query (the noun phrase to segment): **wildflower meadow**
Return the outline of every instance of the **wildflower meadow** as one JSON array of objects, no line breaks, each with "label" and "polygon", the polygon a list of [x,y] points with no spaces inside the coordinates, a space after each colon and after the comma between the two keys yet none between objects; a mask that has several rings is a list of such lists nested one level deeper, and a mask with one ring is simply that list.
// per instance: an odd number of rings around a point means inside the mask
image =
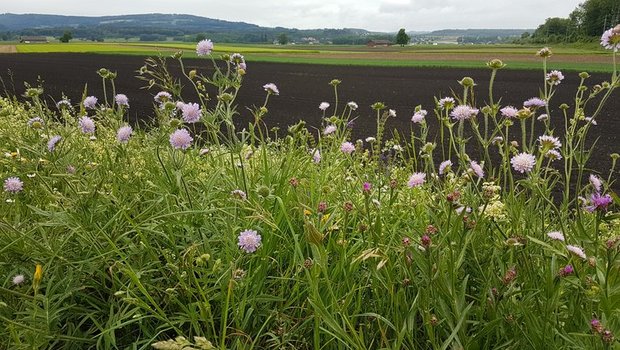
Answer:
[{"label": "wildflower meadow", "polygon": [[[437,97],[434,105],[395,111],[380,101],[369,107],[338,99],[339,79],[325,83],[335,96],[329,101],[315,101],[325,122],[318,132],[301,121],[277,136],[266,127],[270,101],[280,96],[276,76],[261,87],[265,102],[258,106],[238,106],[235,101],[245,75],[253,72],[241,54],[213,55],[214,42],[203,40],[196,47],[205,69],[186,70],[180,53],[170,58],[148,58],[137,74],[153,94],[153,115],[146,124],[128,123],[132,91],[116,91],[114,71],[99,69],[104,95],[91,97],[86,86],[80,102],[59,96],[56,105],[45,103],[45,86],[28,85],[24,97],[0,97],[0,349],[603,349],[620,349],[620,220],[614,187],[618,154],[612,154],[612,168],[598,173],[588,159],[597,149],[588,132],[620,85],[616,62],[620,36],[619,26],[605,31],[601,40],[615,66],[608,82],[589,81],[589,74],[554,71],[552,50],[544,48],[537,53],[542,65],[540,87],[520,106],[504,106],[492,87],[505,65],[501,60],[489,60],[489,90],[479,92],[472,77],[460,78],[461,91]],[[351,139],[350,123],[362,109],[373,108],[377,133],[359,140]],[[581,82],[572,104],[555,105],[553,97],[568,74],[578,74]],[[389,134],[384,126],[390,118],[411,118],[411,133]],[[183,76],[173,76],[165,65],[168,59],[180,62]],[[252,122],[239,128],[237,116],[252,113]],[[183,99],[188,88],[197,94],[196,101]],[[426,123],[432,118],[439,123],[436,129]]]}]

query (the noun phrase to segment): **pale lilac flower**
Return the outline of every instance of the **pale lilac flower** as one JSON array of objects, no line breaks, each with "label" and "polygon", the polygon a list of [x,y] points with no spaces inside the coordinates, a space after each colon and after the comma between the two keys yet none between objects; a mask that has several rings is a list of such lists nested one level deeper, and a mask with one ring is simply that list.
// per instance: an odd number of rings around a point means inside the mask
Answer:
[{"label": "pale lilac flower", "polygon": [[350,142],[343,142],[341,145],[340,149],[343,153],[350,154],[354,152],[355,150],[355,146]]},{"label": "pale lilac flower", "polygon": [[602,183],[601,179],[597,176],[593,174],[592,173],[589,177],[589,181],[591,185],[595,188],[596,192],[600,193],[602,188]]},{"label": "pale lilac flower", "polygon": [[182,109],[185,104],[185,103],[181,101],[177,101],[175,104],[177,110],[182,110]]},{"label": "pale lilac flower", "polygon": [[445,161],[441,162],[439,166],[439,175],[443,175],[446,171],[450,171],[451,168],[453,164],[450,159]]},{"label": "pale lilac flower", "polygon": [[598,193],[595,193],[591,195],[590,201],[591,205],[586,207],[585,209],[589,212],[593,212],[597,210],[601,210],[606,211],[608,206],[613,202],[613,200],[609,194],[602,195]]},{"label": "pale lilac flower", "polygon": [[559,138],[548,135],[543,135],[538,138],[538,140],[541,148],[546,149],[557,149],[561,147],[562,146],[561,142]]},{"label": "pale lilac flower", "polygon": [[83,133],[87,134],[91,134],[95,132],[96,128],[95,124],[93,120],[87,116],[84,116],[80,118],[78,123],[79,127]]},{"label": "pale lilac flower", "polygon": [[196,103],[187,103],[182,106],[182,117],[185,122],[190,123],[195,123],[199,121],[202,115],[202,112],[200,106]]},{"label": "pale lilac flower", "polygon": [[246,200],[247,198],[247,196],[245,192],[241,190],[237,189],[235,191],[234,189],[231,193],[232,196],[241,200]]},{"label": "pale lilac flower", "polygon": [[358,104],[355,102],[351,101],[347,103],[347,105],[350,109],[354,111],[355,110],[358,108]]},{"label": "pale lilac flower", "polygon": [[321,154],[319,149],[314,149],[310,152],[312,156],[312,158],[314,163],[320,163],[321,159]]},{"label": "pale lilac flower", "polygon": [[25,279],[24,275],[20,274],[13,276],[12,282],[14,285],[18,285],[22,284],[25,280]]},{"label": "pale lilac flower", "polygon": [[117,141],[124,144],[128,142],[133,132],[133,130],[131,126],[126,125],[119,128],[117,132]]},{"label": "pale lilac flower", "polygon": [[591,124],[596,126],[597,125],[598,125],[597,121],[595,120],[591,117],[585,117],[585,121],[588,123],[592,123]]},{"label": "pale lilac flower", "polygon": [[94,96],[89,96],[85,98],[83,102],[84,107],[88,109],[93,109],[95,108],[98,101],[98,98]]},{"label": "pale lilac flower", "polygon": [[230,62],[236,65],[243,63],[245,63],[245,61],[244,56],[239,53],[232,53],[230,57]]},{"label": "pale lilac flower", "polygon": [[186,129],[178,129],[173,133],[171,134],[169,140],[172,147],[176,149],[181,149],[185,150],[185,149],[189,148],[193,140],[189,133]]},{"label": "pale lilac flower", "polygon": [[427,116],[427,111],[422,109],[416,112],[415,112],[411,119],[412,122],[415,123],[422,123],[425,119],[426,114]]},{"label": "pale lilac flower", "polygon": [[388,111],[388,115],[391,117],[396,117],[396,111],[392,109],[389,109]]},{"label": "pale lilac flower", "polygon": [[407,183],[408,187],[413,188],[419,186],[420,186],[425,183],[425,180],[426,174],[421,172],[414,172],[410,177]]},{"label": "pale lilac flower", "polygon": [[55,149],[56,145],[60,140],[61,142],[62,137],[58,135],[54,136],[48,141],[47,146],[49,152],[53,152]]},{"label": "pale lilac flower", "polygon": [[549,116],[546,114],[542,114],[537,117],[538,122],[539,121],[544,121],[549,120]]},{"label": "pale lilac flower", "polygon": [[279,91],[277,87],[274,83],[269,83],[264,85],[263,86],[264,90],[268,92],[270,94],[279,95]]},{"label": "pale lilac flower", "polygon": [[329,135],[333,133],[337,130],[337,127],[334,125],[327,125],[323,132],[323,135]]},{"label": "pale lilac flower", "polygon": [[237,65],[238,69],[241,69],[245,71],[247,70],[247,64],[244,60],[243,62],[241,62]]},{"label": "pale lilac flower", "polygon": [[129,107],[129,102],[128,97],[124,94],[117,94],[115,97],[115,101],[117,105]]},{"label": "pale lilac flower", "polygon": [[21,192],[23,189],[23,182],[17,177],[8,177],[4,182],[4,191],[6,192],[15,194]]},{"label": "pale lilac flower", "polygon": [[552,239],[564,242],[565,240],[565,238],[562,232],[558,231],[552,231],[548,233],[547,232],[547,236]]},{"label": "pale lilac flower", "polygon": [[528,107],[528,108],[532,107],[537,108],[544,107],[548,104],[545,101],[539,98],[535,97],[534,97],[525,101],[523,104],[524,107]]},{"label": "pale lilac flower", "polygon": [[376,139],[375,137],[368,136],[370,137],[368,137],[364,140],[368,143],[373,143],[377,140]]},{"label": "pale lilac flower", "polygon": [[471,118],[476,117],[479,112],[479,110],[470,106],[466,105],[459,105],[454,108],[450,114],[450,116],[456,120],[466,120]]},{"label": "pale lilac flower", "polygon": [[554,149],[550,150],[548,150],[544,155],[545,157],[550,159],[553,161],[562,159],[562,157],[559,151]]},{"label": "pale lilac flower", "polygon": [[568,251],[585,260],[587,257],[582,248],[577,246],[569,245],[567,245],[566,248]]},{"label": "pale lilac flower", "polygon": [[455,99],[451,97],[446,97],[439,100],[438,103],[439,108],[443,110],[444,109],[451,109],[455,104]]},{"label": "pale lilac flower", "polygon": [[251,230],[245,230],[240,233],[238,237],[238,246],[242,249],[247,253],[252,253],[256,251],[260,247],[261,243],[261,235],[258,234],[257,231]]},{"label": "pale lilac flower", "polygon": [[484,177],[484,172],[482,166],[475,161],[471,161],[470,164],[470,168],[474,173],[477,177],[481,178]]},{"label": "pale lilac flower", "polygon": [[612,49],[616,51],[620,50],[620,32],[613,30],[616,28],[611,28],[603,33],[601,37],[601,41],[600,43],[604,48],[608,49]]},{"label": "pale lilac flower", "polygon": [[331,105],[327,102],[321,102],[319,106],[319,109],[323,111],[324,111]]},{"label": "pale lilac flower", "polygon": [[61,110],[61,109],[65,108],[70,109],[72,108],[71,103],[69,99],[63,99],[59,101],[56,104],[57,109]]},{"label": "pale lilac flower", "polygon": [[165,91],[160,91],[154,96],[154,100],[159,103],[163,103],[168,101],[172,99],[172,95],[169,93]]},{"label": "pale lilac flower", "polygon": [[456,207],[455,212],[459,215],[460,215],[464,213],[471,213],[472,209],[469,207],[461,206],[457,208]]},{"label": "pale lilac flower", "polygon": [[44,122],[40,117],[36,117],[29,119],[27,123],[29,124],[27,125],[33,128],[38,129],[39,129],[43,127],[45,123]]},{"label": "pale lilac flower", "polygon": [[522,152],[512,157],[510,162],[511,162],[513,169],[521,173],[530,172],[533,168],[535,166],[536,162],[535,156],[524,152]]},{"label": "pale lilac flower", "polygon": [[507,118],[516,118],[517,116],[518,109],[512,106],[507,106],[501,109],[500,108],[501,115]]},{"label": "pale lilac flower", "polygon": [[552,72],[547,73],[546,77],[546,81],[551,85],[559,85],[564,78],[564,77],[561,71],[555,70],[550,71]]},{"label": "pale lilac flower", "polygon": [[210,54],[213,49],[214,46],[212,41],[208,39],[206,39],[197,43],[196,50],[197,55],[200,56],[205,56]]}]

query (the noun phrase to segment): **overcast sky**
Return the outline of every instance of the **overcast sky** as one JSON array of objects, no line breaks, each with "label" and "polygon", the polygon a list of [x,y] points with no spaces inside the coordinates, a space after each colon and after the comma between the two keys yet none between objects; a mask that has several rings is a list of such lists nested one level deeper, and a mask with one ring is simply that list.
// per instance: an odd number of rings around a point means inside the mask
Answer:
[{"label": "overcast sky", "polygon": [[303,29],[316,28],[359,28],[371,30],[396,32],[399,28],[405,28],[409,31],[457,28],[507,28],[526,29],[535,28],[550,17],[567,17],[582,0],[329,0],[239,0],[235,1],[223,0],[218,1],[204,0],[26,0],[1,0],[0,11],[14,13],[37,13],[92,16],[149,13],[165,13],[190,14],[232,21],[241,21],[268,27],[278,26]]}]

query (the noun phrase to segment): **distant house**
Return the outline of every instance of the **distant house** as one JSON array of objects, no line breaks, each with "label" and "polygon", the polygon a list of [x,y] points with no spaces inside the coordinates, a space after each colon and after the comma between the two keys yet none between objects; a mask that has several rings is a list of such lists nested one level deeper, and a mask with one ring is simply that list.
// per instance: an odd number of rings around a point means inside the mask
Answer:
[{"label": "distant house", "polygon": [[44,36],[23,36],[21,37],[20,38],[20,42],[23,43],[47,43],[50,41]]},{"label": "distant house", "polygon": [[369,40],[367,44],[368,47],[387,47],[393,45],[393,44],[391,41],[387,40]]}]

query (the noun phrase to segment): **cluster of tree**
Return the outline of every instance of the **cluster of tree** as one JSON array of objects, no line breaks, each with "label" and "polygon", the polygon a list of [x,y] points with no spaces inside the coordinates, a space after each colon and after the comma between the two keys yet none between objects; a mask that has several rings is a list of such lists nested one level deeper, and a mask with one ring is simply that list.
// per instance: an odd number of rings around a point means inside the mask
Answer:
[{"label": "cluster of tree", "polygon": [[606,30],[620,23],[620,1],[616,0],[587,0],[582,3],[570,14],[568,18],[549,18],[531,34],[526,33],[516,42],[527,43],[534,43],[541,44],[563,42],[590,41],[599,37]]}]

